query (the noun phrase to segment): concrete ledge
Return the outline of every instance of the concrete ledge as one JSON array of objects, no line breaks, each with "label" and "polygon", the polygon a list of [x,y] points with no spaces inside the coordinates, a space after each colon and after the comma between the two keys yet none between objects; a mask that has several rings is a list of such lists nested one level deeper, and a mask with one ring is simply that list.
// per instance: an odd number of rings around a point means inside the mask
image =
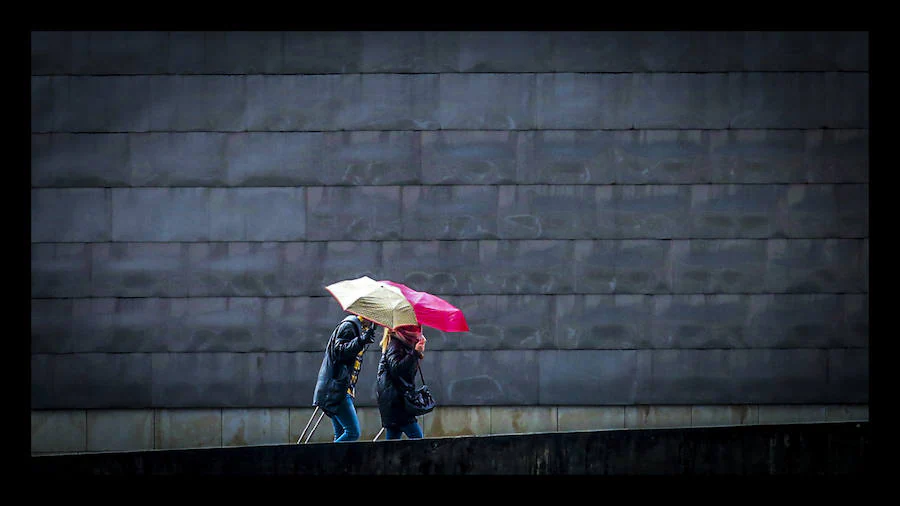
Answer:
[{"label": "concrete ledge", "polygon": [[317,475],[340,474],[363,475],[610,475],[699,475],[834,476],[861,475],[870,471],[871,431],[868,421],[837,423],[794,424],[667,429],[634,429],[523,434],[519,435],[478,436],[373,442],[266,445],[244,447],[122,452],[31,457],[31,474],[52,475]]}]

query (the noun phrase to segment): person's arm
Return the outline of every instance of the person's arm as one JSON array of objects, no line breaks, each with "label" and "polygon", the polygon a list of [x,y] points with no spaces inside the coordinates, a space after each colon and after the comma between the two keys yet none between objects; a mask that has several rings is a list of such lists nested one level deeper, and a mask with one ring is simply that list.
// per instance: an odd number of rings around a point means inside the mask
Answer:
[{"label": "person's arm", "polygon": [[426,339],[423,335],[420,340],[415,346],[415,351],[417,354],[419,359],[424,359],[424,351],[425,347]]},{"label": "person's arm", "polygon": [[407,348],[395,342],[392,337],[392,341],[389,345],[386,352],[386,360],[389,374],[395,378],[404,378],[409,377],[414,372],[417,365],[417,360],[415,355],[409,352]]},{"label": "person's arm", "polygon": [[332,352],[332,358],[338,362],[347,362],[353,359],[368,343],[364,336],[356,334],[355,326],[349,322],[343,322],[338,329]]}]

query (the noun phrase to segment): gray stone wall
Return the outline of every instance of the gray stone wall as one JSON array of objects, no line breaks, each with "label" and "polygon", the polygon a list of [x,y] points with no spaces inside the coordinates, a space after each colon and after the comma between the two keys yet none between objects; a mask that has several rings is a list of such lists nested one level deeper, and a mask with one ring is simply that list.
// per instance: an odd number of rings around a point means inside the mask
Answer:
[{"label": "gray stone wall", "polygon": [[[442,406],[855,405],[868,403],[869,82],[867,33],[659,32],[33,32],[32,36],[31,285],[32,410],[289,408],[308,407],[325,339],[344,313],[323,287],[336,280],[367,275],[439,294],[465,311],[472,332],[448,334],[426,328],[430,350],[422,368]],[[374,407],[375,349],[364,359],[357,405]]]}]

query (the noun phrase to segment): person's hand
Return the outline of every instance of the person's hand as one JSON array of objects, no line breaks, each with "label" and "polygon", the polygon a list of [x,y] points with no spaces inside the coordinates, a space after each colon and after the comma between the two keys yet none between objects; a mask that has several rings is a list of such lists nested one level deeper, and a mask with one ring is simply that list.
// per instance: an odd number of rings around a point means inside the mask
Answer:
[{"label": "person's hand", "polygon": [[419,340],[415,346],[415,350],[420,353],[424,353],[425,343],[426,343],[426,339],[423,334],[420,340]]},{"label": "person's hand", "polygon": [[366,344],[371,344],[375,342],[375,330],[377,326],[374,322],[370,322],[369,326],[364,332],[362,336],[363,340]]}]

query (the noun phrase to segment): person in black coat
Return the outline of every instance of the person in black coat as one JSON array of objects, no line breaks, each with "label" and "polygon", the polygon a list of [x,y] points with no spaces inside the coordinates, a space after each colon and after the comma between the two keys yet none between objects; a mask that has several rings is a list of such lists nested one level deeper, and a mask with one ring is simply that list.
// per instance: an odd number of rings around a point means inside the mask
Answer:
[{"label": "person in black coat", "polygon": [[403,393],[415,389],[415,379],[419,362],[424,357],[425,339],[420,326],[405,326],[393,331],[385,327],[381,343],[382,355],[378,367],[376,387],[378,406],[387,441],[400,439],[405,433],[409,439],[423,438],[423,432],[415,416],[406,412],[403,400]]},{"label": "person in black coat", "polygon": [[354,403],[355,387],[361,367],[364,354],[369,344],[374,343],[374,334],[377,324],[356,315],[350,315],[343,319],[334,329],[327,345],[318,375],[313,397],[313,405],[319,407],[332,421],[335,442],[349,442],[358,440],[360,436],[360,426]]}]

